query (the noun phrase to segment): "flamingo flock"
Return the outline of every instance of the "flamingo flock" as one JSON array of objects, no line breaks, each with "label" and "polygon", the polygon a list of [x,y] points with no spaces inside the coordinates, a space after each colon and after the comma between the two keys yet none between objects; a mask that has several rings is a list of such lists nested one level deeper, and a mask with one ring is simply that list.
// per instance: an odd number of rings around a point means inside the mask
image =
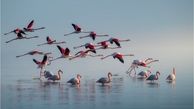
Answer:
[{"label": "flamingo flock", "polygon": [[[17,58],[28,55],[43,55],[43,56],[42,60],[38,60],[34,58],[32,59],[34,63],[39,67],[36,68],[40,68],[40,79],[43,77],[49,81],[53,81],[53,82],[61,80],[63,72],[62,70],[58,70],[56,74],[51,73],[51,72],[46,70],[46,66],[51,65],[52,62],[59,59],[65,59],[72,60],[78,58],[96,57],[100,57],[99,59],[103,60],[111,56],[113,59],[117,59],[120,63],[124,64],[125,62],[124,57],[129,56],[136,56],[133,54],[129,53],[125,54],[125,53],[114,52],[108,55],[104,56],[104,54],[100,54],[98,50],[103,49],[103,50],[110,49],[117,49],[122,48],[121,43],[122,42],[128,42],[131,40],[129,39],[121,39],[114,37],[109,38],[105,40],[95,43],[86,42],[85,44],[72,47],[75,49],[82,49],[73,55],[68,47],[63,48],[61,45],[66,43],[66,41],[57,41],[49,36],[46,37],[46,42],[37,45],[37,46],[50,45],[56,45],[56,46],[59,51],[61,55],[61,56],[53,58],[51,52],[44,52],[36,50],[33,50],[28,52],[24,54],[18,55],[15,57]],[[134,77],[135,77],[147,80],[153,82],[159,79],[160,72],[158,70],[155,75],[150,73],[153,71],[147,70],[139,72],[136,76],[136,69],[140,67],[149,68],[152,66],[148,66],[152,63],[160,61],[159,60],[151,58],[146,58],[148,59],[140,60],[133,60],[130,66],[127,71],[127,75],[128,73],[131,77],[134,70],[133,78]],[[6,41],[6,43],[13,42],[11,41],[22,39],[26,39],[39,38],[39,36],[27,36],[29,35],[25,33],[27,32],[35,32],[36,30],[40,30],[47,29],[44,27],[35,28],[33,27],[34,23],[33,19],[27,26],[22,29],[18,28],[4,34],[5,35],[9,35],[7,34],[14,33],[16,36],[16,38]],[[83,39],[88,37],[91,38],[94,42],[97,38],[104,37],[108,37],[111,35],[105,34],[97,34],[96,32],[92,31],[83,31],[83,29],[79,26],[78,25],[73,23],[72,25],[74,30],[75,31],[66,34],[63,36],[68,36],[74,34],[84,33],[88,35],[82,36],[78,38]],[[112,74],[113,73],[109,72],[107,77],[103,77],[96,81],[96,83],[100,83],[103,85],[111,83],[112,79]],[[67,83],[69,83],[73,85],[80,85],[81,83],[81,76],[82,75],[78,74],[75,78],[71,78]],[[168,81],[175,81],[176,76],[175,69],[174,67],[173,70],[172,74],[168,75],[166,79]]]}]

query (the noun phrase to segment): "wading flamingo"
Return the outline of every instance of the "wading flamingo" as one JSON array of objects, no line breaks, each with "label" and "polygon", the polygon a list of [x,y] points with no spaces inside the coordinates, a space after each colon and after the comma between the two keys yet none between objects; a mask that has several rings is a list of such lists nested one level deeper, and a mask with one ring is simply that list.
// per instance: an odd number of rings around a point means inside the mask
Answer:
[{"label": "wading flamingo", "polygon": [[102,54],[96,55],[92,55],[88,53],[90,52],[94,53],[93,50],[87,50],[85,51],[80,51],[76,53],[74,57],[69,58],[69,60],[71,60],[79,57],[84,58],[87,56],[94,57],[104,56]]},{"label": "wading flamingo", "polygon": [[143,60],[133,60],[132,64],[131,65],[127,71],[127,74],[128,72],[130,76],[132,74],[130,73],[134,70],[136,76],[136,68],[141,67],[148,67],[148,68],[151,66],[147,66],[150,64],[154,62],[156,62],[160,60],[155,60],[151,58],[148,58],[142,61]]},{"label": "wading flamingo", "polygon": [[101,83],[103,85],[107,83],[110,83],[111,81],[112,74],[109,72],[108,74],[108,78],[104,77],[103,77],[96,81],[96,83]]},{"label": "wading flamingo", "polygon": [[115,59],[116,57],[121,63],[125,63],[124,62],[123,56],[134,56],[134,54],[126,54],[124,55],[120,53],[116,52],[114,52],[114,53],[101,58],[102,59],[104,59],[110,56],[111,56]]},{"label": "wading flamingo", "polygon": [[93,53],[96,53],[95,46],[93,43],[86,43],[86,44],[74,47],[72,48],[76,49],[81,47],[85,47],[87,49],[88,47],[91,51],[92,50]]},{"label": "wading flamingo", "polygon": [[34,20],[33,20],[26,26],[28,27],[24,27],[23,30],[26,32],[34,32],[36,30],[45,29],[45,27],[35,28],[32,27],[34,23]]},{"label": "wading flamingo", "polygon": [[30,37],[22,36],[27,34],[24,34],[26,33],[19,31],[21,32],[17,33],[17,37],[8,41],[5,42],[7,43],[11,42],[15,40],[27,39],[38,38],[38,36],[34,36]]},{"label": "wading flamingo", "polygon": [[52,53],[50,52],[46,53],[39,51],[35,50],[31,50],[33,51],[30,51],[24,54],[16,56],[17,58],[27,55],[37,55],[35,54],[44,55],[48,55]]},{"label": "wading flamingo", "polygon": [[143,78],[141,79],[145,78],[150,77],[148,76],[152,73],[151,72],[150,70],[145,70],[147,71],[142,71],[138,73],[138,78]]},{"label": "wading flamingo", "polygon": [[57,46],[57,47],[59,50],[61,54],[61,56],[56,58],[52,60],[50,61],[52,61],[63,58],[67,58],[72,57],[70,54],[70,52],[69,48],[65,48],[65,49],[58,45]]},{"label": "wading flamingo", "polygon": [[48,42],[41,44],[40,44],[36,46],[47,45],[58,44],[67,43],[65,41],[57,42],[55,41],[57,40],[53,40],[48,36],[47,35],[46,40]]},{"label": "wading flamingo", "polygon": [[74,31],[70,33],[63,35],[66,36],[67,36],[71,34],[78,33],[89,33],[91,32],[86,32],[82,31],[81,27],[75,24],[72,24],[72,25],[74,29]]},{"label": "wading flamingo", "polygon": [[109,35],[105,34],[104,35],[96,34],[93,30],[92,33],[91,31],[89,35],[79,37],[80,39],[88,37],[92,38],[94,41],[96,38],[97,37],[107,37]]},{"label": "wading flamingo", "polygon": [[48,80],[52,80],[54,82],[57,80],[61,80],[61,74],[63,74],[63,71],[62,70],[58,70],[57,75],[53,75],[48,77]]},{"label": "wading flamingo", "polygon": [[111,38],[106,41],[108,41],[112,44],[115,43],[118,47],[122,47],[121,46],[120,42],[123,42],[130,41],[130,39],[124,39],[126,40],[115,38]]},{"label": "wading flamingo", "polygon": [[172,74],[168,75],[169,76],[165,79],[168,81],[174,81],[176,79],[176,75],[175,68],[173,68],[173,70]]},{"label": "wading flamingo", "polygon": [[154,82],[154,80],[158,80],[159,78],[160,72],[158,70],[154,76],[153,74],[149,76],[146,80],[151,80],[149,81]]},{"label": "wading flamingo", "polygon": [[81,81],[81,75],[79,74],[77,74],[77,77],[73,78],[68,81],[67,82],[67,83],[71,83],[73,85],[80,85]]}]

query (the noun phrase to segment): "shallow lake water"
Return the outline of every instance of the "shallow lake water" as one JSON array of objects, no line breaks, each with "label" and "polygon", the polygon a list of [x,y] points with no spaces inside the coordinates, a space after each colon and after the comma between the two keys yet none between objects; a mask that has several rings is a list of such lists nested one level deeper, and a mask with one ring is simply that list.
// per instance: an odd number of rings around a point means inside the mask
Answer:
[{"label": "shallow lake water", "polygon": [[[54,108],[58,109],[60,108],[73,109],[77,108],[82,109],[135,109],[148,109],[152,108],[163,109],[193,109],[193,91],[192,76],[187,76],[183,77],[177,76],[177,80],[173,82],[167,82],[163,80],[165,76],[160,76],[160,80],[153,83],[140,79],[130,77],[126,74],[121,74],[123,75],[113,76],[111,84],[103,86],[101,84],[97,84],[95,79],[90,79],[82,78],[81,86],[74,86],[67,84],[65,80],[61,80],[60,82],[52,82],[29,79],[17,79],[3,83],[2,84],[2,91],[1,95],[2,99],[2,109],[54,109]],[[192,75],[192,71],[187,73]],[[17,78],[16,76],[12,78]],[[187,78],[189,79],[182,79]]]}]

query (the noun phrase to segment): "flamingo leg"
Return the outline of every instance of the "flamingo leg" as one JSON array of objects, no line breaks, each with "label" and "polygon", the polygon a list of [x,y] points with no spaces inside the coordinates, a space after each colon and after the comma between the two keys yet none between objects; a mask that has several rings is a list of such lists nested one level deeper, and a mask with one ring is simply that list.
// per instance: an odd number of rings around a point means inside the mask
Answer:
[{"label": "flamingo leg", "polygon": [[26,39],[38,38],[40,36],[33,36],[31,37],[23,37]]},{"label": "flamingo leg", "polygon": [[89,35],[85,35],[87,36],[83,36],[79,37],[80,39],[85,38],[91,36]]},{"label": "flamingo leg", "polygon": [[110,35],[97,35],[95,36],[102,37],[106,37]]},{"label": "flamingo leg", "polygon": [[75,56],[68,59],[70,60],[80,57],[80,55]]},{"label": "flamingo leg", "polygon": [[30,54],[28,53],[24,53],[26,54],[16,56],[16,58],[17,58]]},{"label": "flamingo leg", "polygon": [[40,46],[48,44],[49,43],[43,43],[38,45],[36,46]]},{"label": "flamingo leg", "polygon": [[13,42],[11,41],[18,40],[20,38],[15,38],[13,39],[12,39],[8,41],[6,41],[6,43]]},{"label": "flamingo leg", "polygon": [[45,29],[45,27],[39,27],[41,28],[32,29],[32,31],[36,30]]},{"label": "flamingo leg", "polygon": [[66,36],[76,33],[75,31],[70,33],[63,35]]},{"label": "flamingo leg", "polygon": [[11,31],[7,33],[4,33],[4,35],[7,35],[13,32],[14,31]]},{"label": "flamingo leg", "polygon": [[58,44],[67,43],[64,41],[60,42],[55,42],[51,44]]}]

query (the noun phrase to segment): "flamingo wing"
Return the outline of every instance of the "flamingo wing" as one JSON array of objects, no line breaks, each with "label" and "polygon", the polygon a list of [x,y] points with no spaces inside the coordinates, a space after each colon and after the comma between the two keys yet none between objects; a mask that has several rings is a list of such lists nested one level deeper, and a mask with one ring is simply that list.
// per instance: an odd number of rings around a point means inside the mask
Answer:
[{"label": "flamingo wing", "polygon": [[121,46],[118,40],[119,39],[114,39],[112,40],[119,48]]},{"label": "flamingo wing", "polygon": [[27,29],[31,29],[33,25],[34,21],[33,19],[29,24],[28,23]]},{"label": "flamingo wing", "polygon": [[33,59],[33,63],[34,62],[39,65],[41,62],[40,62],[35,59]]},{"label": "flamingo wing", "polygon": [[57,46],[57,47],[62,55],[63,54],[65,53],[65,49],[58,45]]},{"label": "flamingo wing", "polygon": [[48,43],[53,41],[51,39],[49,36],[48,36],[47,35],[46,39]]},{"label": "flamingo wing", "polygon": [[140,71],[142,72],[138,73],[138,75],[143,76],[145,76],[145,72],[144,71]]},{"label": "flamingo wing", "polygon": [[43,59],[41,63],[44,64],[45,64],[48,58],[47,55],[44,55]]},{"label": "flamingo wing", "polygon": [[70,53],[70,52],[69,48],[66,48],[65,51],[65,55],[69,55]]},{"label": "flamingo wing", "polygon": [[73,78],[68,81],[67,82],[67,83],[76,84],[77,84],[77,79],[75,78]]},{"label": "flamingo wing", "polygon": [[58,76],[56,75],[52,75],[54,76],[48,77],[48,80],[53,80],[54,81],[58,79]]},{"label": "flamingo wing", "polygon": [[145,80],[155,80],[155,75],[151,75]]},{"label": "flamingo wing", "polygon": [[44,73],[44,77],[47,78],[52,77],[54,75],[49,71],[45,71]]},{"label": "flamingo wing", "polygon": [[81,31],[81,29],[78,25],[74,24],[72,24],[73,27],[75,31]]},{"label": "flamingo wing", "polygon": [[108,78],[104,77],[100,78],[97,82],[98,83],[104,83],[108,82]]}]

